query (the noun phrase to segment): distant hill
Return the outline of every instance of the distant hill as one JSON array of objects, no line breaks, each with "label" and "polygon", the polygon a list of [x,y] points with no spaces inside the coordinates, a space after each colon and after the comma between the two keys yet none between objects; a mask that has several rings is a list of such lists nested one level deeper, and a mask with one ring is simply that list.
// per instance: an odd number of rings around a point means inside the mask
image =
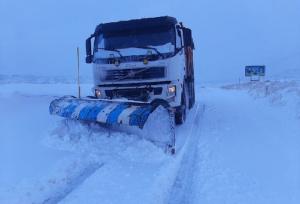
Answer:
[{"label": "distant hill", "polygon": [[[59,83],[64,84],[72,84],[77,83],[76,78],[64,76],[46,76],[26,75],[1,75],[0,73],[0,84],[18,83],[22,83],[41,84],[55,84]],[[83,77],[85,76],[81,77],[80,78],[81,83],[92,83],[92,79],[88,77]]]}]

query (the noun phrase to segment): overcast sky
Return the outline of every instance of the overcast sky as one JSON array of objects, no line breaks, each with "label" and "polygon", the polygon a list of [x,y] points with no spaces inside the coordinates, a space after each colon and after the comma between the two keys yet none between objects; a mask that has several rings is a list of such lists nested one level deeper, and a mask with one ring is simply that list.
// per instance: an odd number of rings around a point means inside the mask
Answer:
[{"label": "overcast sky", "polygon": [[[276,75],[296,72],[300,67],[300,0],[229,0],[225,1],[209,0],[151,0],[147,1],[135,0],[111,0],[107,1],[93,0],[76,1],[72,0],[28,0],[24,1],[8,0],[0,0],[0,74],[66,75],[75,76],[76,71],[76,47],[79,46],[83,55],[85,39],[94,31],[95,26],[99,23],[137,18],[167,15],[175,17],[193,30],[193,34],[196,47],[195,54],[195,65],[198,81],[234,81],[243,76],[244,65],[257,64],[267,64],[267,75]],[[84,56],[82,56],[82,71],[85,76],[91,73],[91,66],[84,64]]]}]

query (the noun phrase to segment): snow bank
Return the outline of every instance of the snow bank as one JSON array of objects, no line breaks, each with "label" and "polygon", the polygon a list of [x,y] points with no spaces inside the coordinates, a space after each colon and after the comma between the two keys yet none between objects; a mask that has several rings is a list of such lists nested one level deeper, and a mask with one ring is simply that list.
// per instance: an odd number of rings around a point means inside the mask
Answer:
[{"label": "snow bank", "polygon": [[[291,203],[295,204],[299,203],[300,176],[299,172],[300,138],[299,119],[295,114],[299,109],[297,105],[300,99],[298,94],[299,86],[289,81],[278,81],[274,82],[233,85],[226,86],[222,88],[208,88],[202,89],[201,98],[207,106],[205,115],[202,119],[201,130],[197,136],[201,138],[198,144],[198,158],[194,170],[194,178],[190,185],[192,190],[184,195],[191,199],[191,203],[259,203]],[[265,94],[265,88],[268,84],[270,93]]]},{"label": "snow bank", "polygon": [[300,117],[300,86],[299,81],[291,80],[278,80],[276,81],[254,82],[245,83],[240,85],[236,84],[223,86],[224,89],[235,90],[241,90],[246,91],[252,96],[256,99],[267,99],[270,103],[274,105],[285,106],[291,106],[296,112],[298,117]]}]

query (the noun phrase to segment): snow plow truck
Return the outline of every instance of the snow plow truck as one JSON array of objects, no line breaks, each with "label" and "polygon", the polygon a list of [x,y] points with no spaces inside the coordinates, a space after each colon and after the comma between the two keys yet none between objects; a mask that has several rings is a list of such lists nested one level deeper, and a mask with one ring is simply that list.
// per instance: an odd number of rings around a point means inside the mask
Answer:
[{"label": "snow plow truck", "polygon": [[[158,107],[162,107],[168,110],[170,114],[170,123],[174,125],[183,124],[186,118],[187,110],[193,108],[195,101],[194,78],[193,55],[194,46],[191,29],[185,27],[174,18],[167,16],[162,17],[138,19],[116,22],[99,24],[92,35],[86,41],[86,63],[93,64],[93,77],[94,79],[93,96],[81,97],[66,96],[53,100],[50,105],[50,113],[67,118],[84,121],[100,123],[108,126],[115,125],[136,126],[142,129],[151,113]],[[173,153],[175,150],[175,138],[169,145]]]}]

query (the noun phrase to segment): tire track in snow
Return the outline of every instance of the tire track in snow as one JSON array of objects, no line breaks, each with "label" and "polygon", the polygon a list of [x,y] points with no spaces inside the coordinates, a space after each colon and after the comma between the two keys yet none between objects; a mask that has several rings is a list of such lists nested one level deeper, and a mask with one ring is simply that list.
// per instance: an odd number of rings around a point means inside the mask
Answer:
[{"label": "tire track in snow", "polygon": [[171,192],[169,196],[168,204],[176,204],[189,203],[190,196],[189,196],[192,191],[192,184],[194,172],[194,167],[197,160],[197,148],[199,140],[199,132],[201,127],[200,122],[200,117],[204,115],[205,107],[205,105],[201,106],[198,106],[197,108],[195,120],[192,129],[188,143],[182,159],[180,167],[178,171],[177,176],[173,185]]},{"label": "tire track in snow", "polygon": [[72,192],[77,188],[88,178],[93,174],[100,168],[103,167],[104,163],[92,163],[87,167],[83,169],[82,170],[81,172],[77,174],[77,176],[66,181],[66,186],[62,188],[64,189],[59,188],[56,192],[47,198],[41,203],[44,204],[56,204],[63,200],[65,198]]}]

